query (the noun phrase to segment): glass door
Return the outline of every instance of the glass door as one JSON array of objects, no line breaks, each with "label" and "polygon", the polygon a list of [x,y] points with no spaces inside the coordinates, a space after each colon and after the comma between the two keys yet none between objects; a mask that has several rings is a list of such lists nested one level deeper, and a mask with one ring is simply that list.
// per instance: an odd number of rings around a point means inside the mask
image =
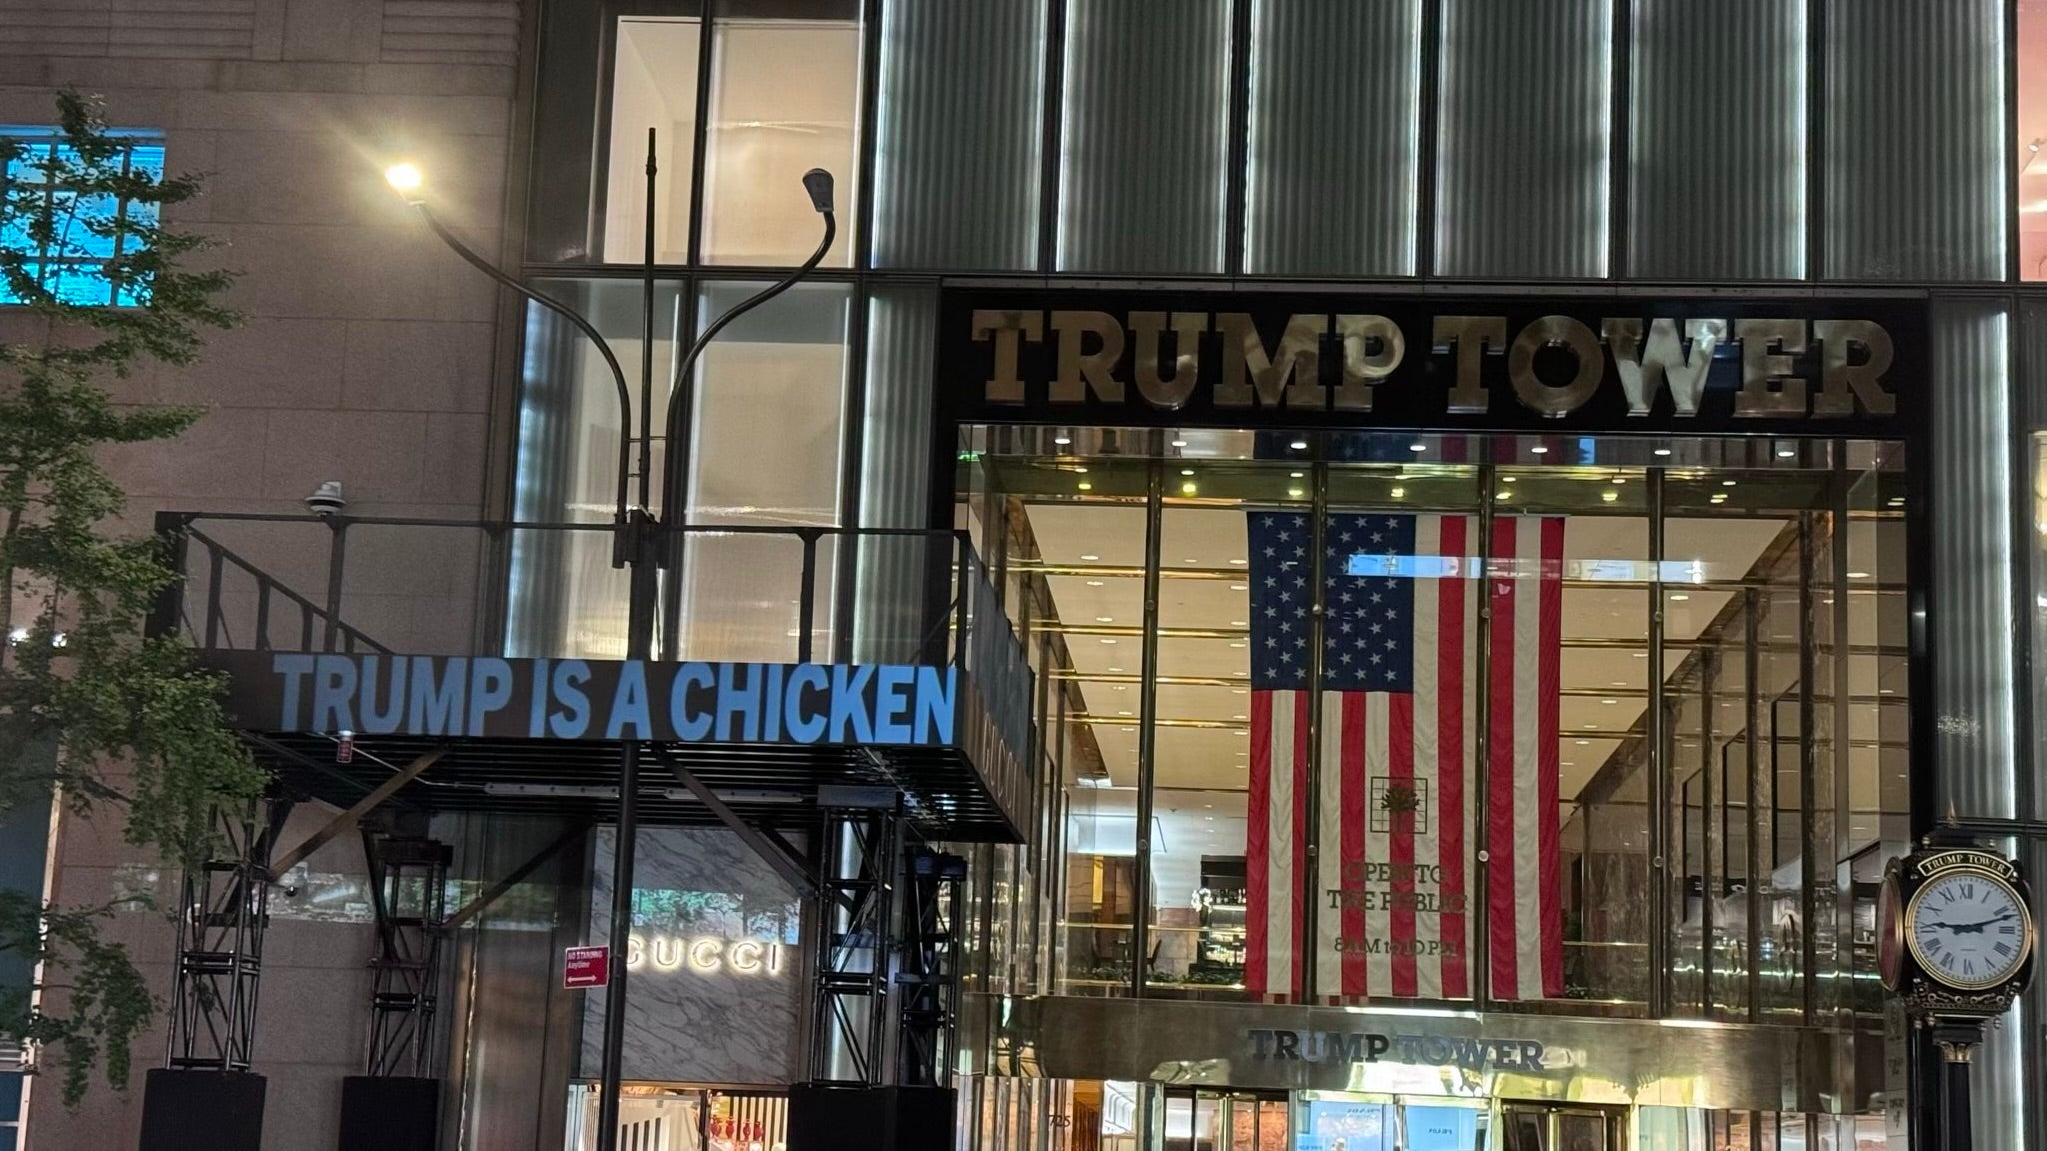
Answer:
[{"label": "glass door", "polygon": [[1287,1097],[1283,1094],[1208,1091],[1189,1088],[1166,1088],[1165,1093],[1165,1123],[1163,1145],[1166,1151],[1290,1151]]},{"label": "glass door", "polygon": [[1552,1106],[1541,1104],[1504,1103],[1501,1107],[1502,1151],[1620,1151],[1624,1146],[1624,1114],[1618,1110],[1583,1106]]}]

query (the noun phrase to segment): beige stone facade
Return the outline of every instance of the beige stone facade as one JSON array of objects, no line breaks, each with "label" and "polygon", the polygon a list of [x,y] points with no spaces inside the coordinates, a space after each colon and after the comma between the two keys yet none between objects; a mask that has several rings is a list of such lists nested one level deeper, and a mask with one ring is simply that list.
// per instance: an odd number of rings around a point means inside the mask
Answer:
[{"label": "beige stone facade", "polygon": [[[145,374],[120,385],[133,400],[203,404],[208,415],[181,441],[120,449],[111,460],[139,532],[159,509],[303,513],[302,499],[324,481],[341,480],[352,513],[477,519],[492,507],[494,448],[511,442],[492,428],[510,414],[494,397],[507,335],[495,289],[436,242],[382,183],[383,166],[400,154],[427,167],[442,216],[481,251],[501,255],[522,15],[516,0],[440,3],[415,0],[0,0],[0,125],[49,124],[59,86],[103,95],[113,126],[162,131],[171,170],[211,172],[207,194],[167,221],[219,239],[218,261],[242,274],[229,300],[244,316],[239,328],[214,335],[197,367]],[[254,1061],[269,1081],[264,1146],[275,1151],[326,1151],[335,1145],[342,1077],[362,1071],[371,935],[366,925],[281,918],[270,933]],[[161,1029],[144,1039],[127,1094],[98,1089],[78,1111],[66,1112],[53,1089],[31,1092],[23,1146],[39,1151],[134,1148],[139,1130],[142,1073],[164,1059]],[[142,872],[113,827],[66,818],[58,829],[52,895],[63,902],[95,902]],[[387,588],[362,604],[384,642],[408,643],[415,620],[456,635],[468,627],[474,573],[453,564],[438,583]],[[299,586],[325,563],[319,529],[294,527],[233,535],[235,548]],[[115,927],[162,990],[169,988],[173,932],[160,916],[133,912]],[[311,859],[312,871],[359,876],[362,850],[351,835]],[[302,806],[281,841],[290,846],[331,813]],[[156,890],[174,896],[174,877],[161,876]]]}]

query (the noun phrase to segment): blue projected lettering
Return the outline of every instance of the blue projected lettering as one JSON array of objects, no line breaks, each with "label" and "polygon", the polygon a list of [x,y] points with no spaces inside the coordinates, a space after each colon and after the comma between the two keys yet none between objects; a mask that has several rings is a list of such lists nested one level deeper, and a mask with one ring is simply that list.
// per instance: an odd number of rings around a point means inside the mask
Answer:
[{"label": "blue projected lettering", "polygon": [[606,661],[281,653],[251,653],[217,657],[233,667],[231,702],[247,721],[266,715],[270,730],[493,737],[811,744],[826,742],[921,746],[951,745],[957,733],[960,670],[952,666]]}]

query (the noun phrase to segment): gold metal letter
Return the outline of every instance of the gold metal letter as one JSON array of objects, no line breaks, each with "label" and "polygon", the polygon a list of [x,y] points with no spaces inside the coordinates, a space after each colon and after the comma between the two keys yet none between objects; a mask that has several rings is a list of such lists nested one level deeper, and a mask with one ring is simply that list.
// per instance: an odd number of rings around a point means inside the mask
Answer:
[{"label": "gold metal letter", "polygon": [[[1604,376],[1604,357],[1597,338],[1583,322],[1567,316],[1549,315],[1531,322],[1515,339],[1508,356],[1509,377],[1518,399],[1526,406],[1546,418],[1563,418],[1590,399]],[[1538,351],[1546,347],[1569,347],[1577,362],[1577,373],[1570,384],[1554,387],[1542,383],[1533,364]]]},{"label": "gold metal letter", "polygon": [[[1290,405],[1320,409],[1326,407],[1326,391],[1319,382],[1319,338],[1327,329],[1327,315],[1291,315],[1274,358],[1269,358],[1249,314],[1223,313],[1216,315],[1216,327],[1222,336],[1223,374],[1214,396],[1218,407],[1250,407],[1255,401],[1266,406]],[[1247,369],[1251,383],[1246,382]]]},{"label": "gold metal letter", "polygon": [[995,342],[993,375],[986,383],[985,399],[991,403],[1022,404],[1025,400],[1024,386],[1018,374],[1019,335],[1033,342],[1041,341],[1043,316],[1039,311],[1010,311],[975,309],[972,314],[973,338],[977,342],[993,338]]},{"label": "gold metal letter", "polygon": [[1341,340],[1343,377],[1335,396],[1335,408],[1367,412],[1372,410],[1372,386],[1375,381],[1389,377],[1404,359],[1404,336],[1398,325],[1386,317],[1377,315],[1338,315],[1335,320],[1336,331]]},{"label": "gold metal letter", "polygon": [[1455,381],[1450,393],[1448,411],[1459,414],[1482,414],[1488,410],[1489,396],[1481,380],[1481,357],[1487,350],[1499,355],[1506,342],[1505,318],[1498,316],[1460,316],[1436,316],[1433,328],[1433,342],[1438,353],[1448,351],[1454,346],[1457,355]]},{"label": "gold metal letter", "polygon": [[1691,340],[1691,356],[1687,359],[1674,319],[1659,317],[1652,320],[1646,349],[1641,346],[1642,323],[1636,318],[1603,318],[1602,333],[1612,352],[1632,416],[1650,415],[1664,381],[1668,379],[1676,415],[1695,416],[1702,398],[1715,349],[1726,339],[1727,323],[1724,319],[1694,319],[1687,321],[1686,336]]},{"label": "gold metal letter", "polygon": [[[1893,415],[1896,409],[1895,397],[1882,388],[1882,377],[1894,361],[1893,343],[1886,330],[1874,322],[1863,320],[1820,320],[1813,323],[1813,333],[1822,344],[1823,390],[1813,401],[1814,416],[1853,416],[1855,400],[1871,415]],[[1850,346],[1860,344],[1867,354],[1862,364],[1849,364]]]},{"label": "gold metal letter", "polygon": [[1171,324],[1175,339],[1174,371],[1170,377],[1161,379],[1161,334],[1167,323],[1167,314],[1159,312],[1131,312],[1128,319],[1129,330],[1134,339],[1133,366],[1136,386],[1142,397],[1153,406],[1176,411],[1185,405],[1197,386],[1199,378],[1199,336],[1208,329],[1205,313],[1172,313]]},{"label": "gold metal letter", "polygon": [[[1807,409],[1805,379],[1793,374],[1796,356],[1806,349],[1806,326],[1803,320],[1771,319],[1743,319],[1735,321],[1735,338],[1742,343],[1743,384],[1736,398],[1736,416],[1741,417],[1804,415]],[[1784,354],[1773,354],[1773,348],[1780,348]]]},{"label": "gold metal letter", "polygon": [[[1085,403],[1089,389],[1103,402],[1120,403],[1124,398],[1124,385],[1114,374],[1116,362],[1122,357],[1125,342],[1123,328],[1115,318],[1104,312],[1055,310],[1051,314],[1051,326],[1058,337],[1057,376],[1050,389],[1050,400],[1055,403]],[[1094,352],[1083,354],[1081,344],[1086,335],[1094,335],[1100,343]]]}]

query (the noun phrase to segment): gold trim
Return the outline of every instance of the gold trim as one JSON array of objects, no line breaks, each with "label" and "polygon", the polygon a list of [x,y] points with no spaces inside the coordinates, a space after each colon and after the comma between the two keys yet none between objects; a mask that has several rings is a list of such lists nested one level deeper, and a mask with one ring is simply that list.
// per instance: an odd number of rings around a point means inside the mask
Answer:
[{"label": "gold trim", "polygon": [[[1919,969],[1936,983],[1958,991],[1980,991],[1999,986],[2015,976],[2032,954],[2035,944],[2034,923],[2028,906],[2016,887],[2002,877],[1981,866],[1964,864],[1941,869],[1927,876],[1915,889],[1905,911],[1906,940],[1912,956]],[[2009,971],[1987,980],[1975,981],[1958,980],[1946,975],[1927,959],[1919,944],[1916,923],[1921,903],[1934,883],[1959,874],[1972,874],[2003,888],[2021,913],[2022,945],[2018,958]]]},{"label": "gold trim", "polygon": [[1949,1041],[1936,1041],[1936,1045],[1941,1052],[1945,1062],[1967,1064],[1972,1062],[1974,1044]]},{"label": "gold trim", "polygon": [[1903,984],[1904,959],[1907,953],[1907,934],[1905,930],[1906,909],[1903,903],[1902,889],[1896,870],[1887,870],[1879,901],[1879,931],[1882,927],[1884,908],[1891,909],[1891,930],[1893,953],[1896,958],[1895,970],[1887,973],[1883,971],[1881,951],[1879,955],[1879,975],[1886,992],[1897,993]]}]

